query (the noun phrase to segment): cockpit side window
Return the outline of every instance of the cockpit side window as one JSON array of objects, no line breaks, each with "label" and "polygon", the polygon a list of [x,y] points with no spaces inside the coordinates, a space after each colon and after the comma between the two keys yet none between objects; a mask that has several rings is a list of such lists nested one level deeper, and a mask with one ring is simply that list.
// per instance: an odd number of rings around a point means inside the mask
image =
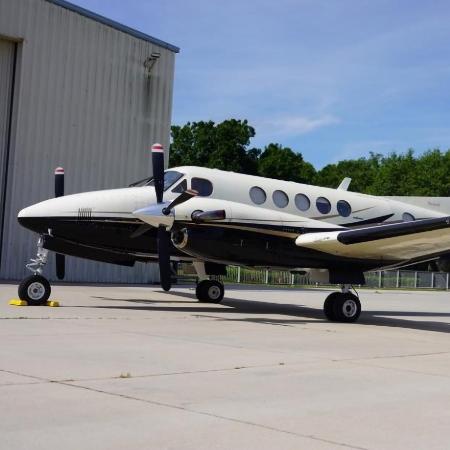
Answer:
[{"label": "cockpit side window", "polygon": [[187,183],[186,179],[184,179],[170,192],[177,193],[181,193],[187,190]]},{"label": "cockpit side window", "polygon": [[206,196],[204,197],[211,195],[213,191],[213,186],[211,182],[209,180],[201,178],[197,178],[193,177],[191,181],[191,189],[197,191],[199,196]]},{"label": "cockpit side window", "polygon": [[[179,172],[175,171],[166,171],[164,174],[164,192],[168,189],[183,176],[183,174]],[[154,186],[154,182],[153,178],[144,185],[149,186]]]}]

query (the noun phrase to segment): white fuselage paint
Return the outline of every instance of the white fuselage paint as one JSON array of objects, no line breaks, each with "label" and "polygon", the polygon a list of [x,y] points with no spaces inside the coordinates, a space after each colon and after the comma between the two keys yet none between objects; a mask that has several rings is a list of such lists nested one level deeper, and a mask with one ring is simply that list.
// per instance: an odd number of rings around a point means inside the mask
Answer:
[{"label": "white fuselage paint", "polygon": [[[407,212],[417,218],[443,217],[443,212],[386,198],[356,193],[347,191],[241,174],[213,169],[188,166],[169,169],[185,174],[164,193],[164,201],[170,201],[180,194],[171,192],[186,178],[188,188],[193,177],[208,179],[213,185],[213,191],[210,197],[198,197],[194,200],[200,204],[205,199],[224,200],[238,204],[235,209],[240,213],[247,206],[251,206],[248,212],[255,213],[260,209],[275,219],[286,214],[299,221],[310,219],[336,225],[353,224],[392,214],[388,221],[401,221],[403,213]],[[91,211],[92,217],[134,218],[133,212],[137,210],[156,203],[154,188],[150,186],[135,187],[88,192],[70,195],[41,202],[21,210],[18,217],[77,217],[80,210],[86,209]],[[260,187],[266,192],[267,198],[263,204],[257,205],[250,200],[249,190],[254,186]],[[289,199],[288,205],[282,209],[275,205],[272,196],[277,189],[286,193]],[[295,204],[296,194],[304,194],[310,199],[311,205],[307,211],[300,211]],[[348,218],[340,216],[336,207],[338,200],[346,200],[351,206],[352,212]],[[322,215],[317,208],[316,201],[318,197],[325,197],[331,202],[331,211]],[[210,207],[206,201],[203,210]],[[252,214],[247,214],[247,219],[252,219]]]}]

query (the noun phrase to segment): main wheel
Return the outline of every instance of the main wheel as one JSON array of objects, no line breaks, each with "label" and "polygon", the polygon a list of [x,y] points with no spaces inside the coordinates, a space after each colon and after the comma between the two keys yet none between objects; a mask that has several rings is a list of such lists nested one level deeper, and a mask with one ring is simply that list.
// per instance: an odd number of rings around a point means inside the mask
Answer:
[{"label": "main wheel", "polygon": [[197,298],[200,302],[215,303],[220,303],[224,296],[224,288],[223,284],[215,280],[204,280],[199,282],[196,288],[196,294]]},{"label": "main wheel", "polygon": [[336,321],[349,323],[354,322],[359,318],[361,311],[361,304],[357,296],[349,292],[345,293],[338,293],[339,295],[333,303],[333,313]]},{"label": "main wheel", "polygon": [[49,281],[44,277],[40,275],[33,275],[22,280],[22,281],[18,287],[18,294],[20,299],[27,301],[29,305],[45,305],[47,301],[50,296],[51,291],[51,287]]},{"label": "main wheel", "polygon": [[323,310],[324,313],[327,319],[331,321],[335,321],[338,319],[337,318],[334,312],[334,304],[337,298],[339,297],[340,293],[338,292],[332,292],[326,299],[324,303]]}]

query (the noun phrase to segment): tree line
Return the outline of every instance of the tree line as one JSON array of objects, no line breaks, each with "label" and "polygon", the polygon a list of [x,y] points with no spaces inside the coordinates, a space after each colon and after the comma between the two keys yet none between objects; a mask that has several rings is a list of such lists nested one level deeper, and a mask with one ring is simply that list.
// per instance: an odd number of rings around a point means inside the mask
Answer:
[{"label": "tree line", "polygon": [[311,163],[305,161],[301,153],[277,143],[270,143],[262,149],[250,146],[250,141],[255,135],[255,129],[245,120],[228,119],[220,123],[209,121],[189,122],[182,126],[171,126],[170,167],[188,165],[207,167],[272,178],[334,188],[338,186],[344,177],[351,177],[352,181],[349,190],[375,195],[450,196],[450,150],[444,151],[433,149],[416,156],[411,149],[402,154],[394,152],[386,156],[372,152],[366,157],[344,160],[328,165],[317,171]]}]

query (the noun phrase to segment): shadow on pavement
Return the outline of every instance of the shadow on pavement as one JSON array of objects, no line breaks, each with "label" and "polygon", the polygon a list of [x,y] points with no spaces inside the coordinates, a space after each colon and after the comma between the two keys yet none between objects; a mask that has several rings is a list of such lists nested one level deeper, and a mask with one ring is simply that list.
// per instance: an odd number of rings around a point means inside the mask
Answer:
[{"label": "shadow on pavement", "polygon": [[[91,297],[102,300],[134,303],[134,305],[126,306],[99,305],[95,306],[82,306],[88,308],[152,311],[167,311],[188,312],[200,317],[223,321],[249,322],[281,326],[291,326],[308,323],[326,322],[322,309],[318,309],[296,304],[283,304],[266,301],[259,301],[240,299],[225,299],[218,305],[198,302],[194,293],[176,292],[166,292],[168,299],[152,300],[125,298]],[[448,333],[450,332],[450,323],[437,321],[416,319],[408,320],[400,317],[424,318],[441,317],[450,317],[450,313],[406,311],[363,311],[357,325],[363,325],[382,326]],[[289,318],[277,317],[242,317],[238,318],[230,317],[233,313],[266,316],[274,315],[289,316]],[[354,324],[336,324],[343,326],[354,326]],[[190,300],[176,300],[181,297]],[[160,305],[167,302],[167,306]],[[187,306],[176,306],[181,304]]]}]

